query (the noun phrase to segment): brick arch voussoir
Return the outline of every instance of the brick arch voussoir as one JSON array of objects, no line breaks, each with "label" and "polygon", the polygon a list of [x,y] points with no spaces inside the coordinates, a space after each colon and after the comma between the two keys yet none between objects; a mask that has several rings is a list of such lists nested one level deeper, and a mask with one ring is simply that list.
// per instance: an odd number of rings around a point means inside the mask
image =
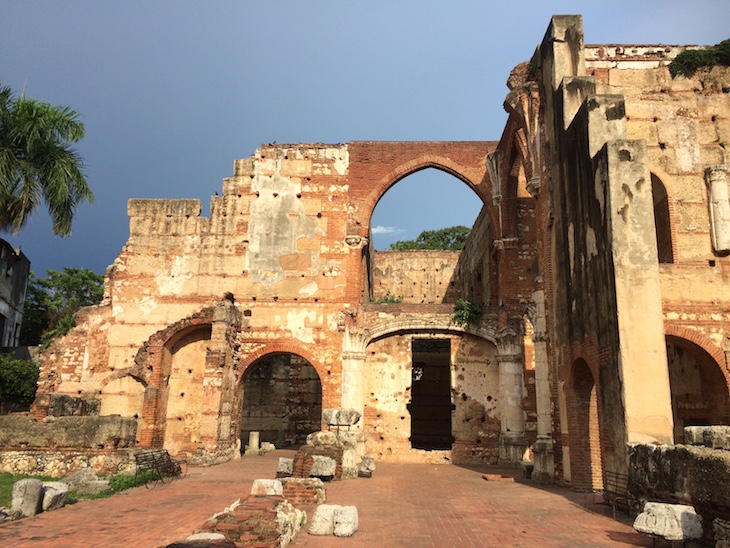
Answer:
[{"label": "brick arch voussoir", "polygon": [[318,374],[320,382],[324,386],[323,380],[327,375],[327,371],[324,367],[306,347],[294,343],[284,342],[278,343],[274,342],[266,345],[265,347],[249,354],[239,360],[239,365],[237,377],[239,385],[251,370],[251,366],[255,365],[258,361],[267,356],[277,354],[294,354],[306,359]]},{"label": "brick arch voussoir", "polygon": [[484,174],[473,168],[461,165],[447,157],[430,154],[425,154],[397,166],[382,178],[374,187],[367,199],[368,210],[371,217],[376,205],[386,192],[399,181],[412,174],[427,168],[433,168],[446,172],[467,184],[484,203],[488,203],[487,196],[487,189],[481,184]]},{"label": "brick arch voussoir", "polygon": [[686,340],[696,345],[709,354],[718,366],[725,378],[726,382],[730,383],[730,371],[729,373],[725,352],[707,337],[698,331],[682,326],[678,326],[669,324],[665,324],[665,336],[672,336],[677,338]]},{"label": "brick arch voussoir", "polygon": [[213,307],[202,310],[167,327],[152,334],[139,349],[135,357],[135,367],[115,372],[117,375],[107,377],[106,382],[126,376],[132,376],[146,387],[151,384],[150,379],[155,371],[152,356],[171,341],[175,337],[181,333],[197,327],[212,325],[213,321]]},{"label": "brick arch voussoir", "polygon": [[488,325],[471,326],[465,329],[450,322],[450,317],[442,319],[432,317],[426,320],[412,319],[396,319],[378,323],[367,329],[367,334],[362,340],[362,352],[370,344],[376,340],[404,332],[431,332],[436,331],[456,335],[470,334],[488,341],[496,345],[497,333],[493,327]]}]

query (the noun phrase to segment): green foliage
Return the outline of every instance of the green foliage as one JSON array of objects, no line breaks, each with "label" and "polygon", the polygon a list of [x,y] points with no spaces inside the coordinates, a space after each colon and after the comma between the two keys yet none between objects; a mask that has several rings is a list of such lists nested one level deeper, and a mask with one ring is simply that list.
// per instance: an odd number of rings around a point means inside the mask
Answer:
[{"label": "green foliage", "polygon": [[454,314],[449,322],[458,326],[467,328],[471,325],[479,322],[481,317],[482,311],[478,305],[464,299],[459,299],[455,305],[454,310]]},{"label": "green foliage", "polygon": [[703,67],[711,67],[719,64],[726,65],[730,65],[730,38],[713,47],[700,50],[684,50],[670,63],[669,68],[672,77],[680,76],[691,77],[699,69]]},{"label": "green foliage", "polygon": [[27,409],[33,401],[36,391],[39,374],[39,366],[31,361],[14,359],[8,355],[0,354],[0,411],[7,412],[19,409]]},{"label": "green foliage", "polygon": [[152,481],[154,481],[159,477],[155,471],[147,471],[134,475],[117,474],[109,477],[109,485],[115,493],[120,492],[135,487],[144,485]]},{"label": "green foliage", "polygon": [[41,344],[46,348],[53,338],[64,335],[76,325],[76,314],[80,308],[100,303],[103,296],[103,276],[90,270],[65,267],[63,272],[47,270],[47,278],[43,279],[37,278],[32,272],[24,306],[24,317],[21,329],[20,344],[30,346]]},{"label": "green foliage", "polygon": [[77,113],[66,107],[55,106],[25,96],[15,97],[9,87],[0,86],[0,230],[11,230],[16,234],[22,229],[32,212],[40,206],[41,200],[45,203],[53,223],[53,233],[62,236],[70,236],[72,219],[78,205],[83,202],[93,203],[94,196],[87,184],[83,170],[83,161],[70,145],[84,138],[85,128]]},{"label": "green foliage", "polygon": [[389,289],[384,296],[376,300],[372,296],[370,299],[371,302],[379,304],[392,303],[399,303],[403,301],[404,296],[402,295],[397,296],[390,293]]},{"label": "green foliage", "polygon": [[429,231],[422,231],[415,240],[398,241],[390,245],[390,249],[398,251],[415,250],[463,250],[465,244],[471,229],[461,225],[452,227]]}]

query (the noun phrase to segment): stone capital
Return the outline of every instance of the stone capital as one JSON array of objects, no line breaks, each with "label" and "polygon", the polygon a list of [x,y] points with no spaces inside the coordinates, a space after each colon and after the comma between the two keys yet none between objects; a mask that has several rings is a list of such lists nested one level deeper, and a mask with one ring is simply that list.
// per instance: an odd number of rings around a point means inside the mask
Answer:
[{"label": "stone capital", "polygon": [[523,358],[522,354],[500,354],[496,356],[496,361],[499,363],[521,363]]}]

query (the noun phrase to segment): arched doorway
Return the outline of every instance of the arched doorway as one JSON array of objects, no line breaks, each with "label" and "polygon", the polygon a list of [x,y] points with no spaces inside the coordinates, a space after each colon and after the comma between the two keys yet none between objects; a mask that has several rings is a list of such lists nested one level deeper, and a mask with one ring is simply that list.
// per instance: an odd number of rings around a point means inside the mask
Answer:
[{"label": "arched doorway", "polygon": [[322,406],[322,385],[317,371],[304,357],[290,353],[279,353],[266,355],[250,365],[243,381],[243,397],[241,413],[241,448],[248,443],[250,431],[258,431],[260,442],[270,442],[279,447],[302,444],[310,433],[321,429]]},{"label": "arched doorway", "polygon": [[572,486],[577,490],[590,490],[602,488],[602,462],[597,391],[593,375],[587,363],[581,358],[573,362],[570,389],[570,397],[568,406],[569,416],[570,461]]},{"label": "arched doorway", "polygon": [[666,342],[674,424],[674,443],[683,443],[683,430],[685,426],[730,425],[730,399],[727,380],[722,373],[720,367],[709,353],[696,344],[685,339],[667,335]]},{"label": "arched doorway", "polygon": [[211,337],[211,325],[207,324],[183,332],[166,345],[169,355],[165,357],[170,360],[169,377],[167,385],[167,402],[164,441],[164,447],[172,454],[176,455],[181,453],[196,454],[201,440],[201,424],[204,406],[204,381],[206,366],[206,355]]}]

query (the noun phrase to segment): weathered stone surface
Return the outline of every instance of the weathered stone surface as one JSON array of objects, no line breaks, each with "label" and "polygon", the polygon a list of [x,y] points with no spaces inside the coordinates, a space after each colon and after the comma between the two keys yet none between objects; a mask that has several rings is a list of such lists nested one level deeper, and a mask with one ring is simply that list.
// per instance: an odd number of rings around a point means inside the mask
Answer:
[{"label": "weathered stone surface", "polygon": [[668,540],[690,540],[702,538],[703,534],[702,519],[692,506],[647,502],[642,513],[638,515],[634,523],[634,528],[640,532],[660,536]]},{"label": "weathered stone surface", "polygon": [[25,450],[32,448],[52,449],[59,448],[121,449],[134,446],[137,430],[137,423],[135,419],[116,416],[63,416],[47,422],[38,422],[31,417],[19,415],[0,415],[0,447],[6,449],[21,448]]},{"label": "weathered stone surface", "polygon": [[251,491],[251,495],[257,496],[268,495],[283,495],[283,488],[282,484],[279,480],[265,479],[258,479],[253,482]]},{"label": "weathered stone surface", "polygon": [[293,465],[293,458],[280,457],[279,460],[276,474],[278,478],[290,477],[292,475]]},{"label": "weathered stone surface", "polygon": [[341,431],[337,435],[338,444],[344,448],[348,449],[352,449],[356,448],[358,443],[360,440],[360,435],[355,432]]},{"label": "weathered stone surface", "polygon": [[11,512],[19,512],[22,517],[27,517],[35,515],[42,511],[43,493],[43,485],[42,481],[35,479],[25,479],[17,481],[13,486],[12,495],[12,503]]},{"label": "weathered stone surface", "polygon": [[348,537],[353,535],[358,530],[359,522],[358,509],[354,506],[340,506],[335,509],[333,516],[334,525],[333,532],[335,536],[342,537]]},{"label": "weathered stone surface", "polygon": [[69,489],[68,484],[58,481],[60,482],[43,482],[43,495],[42,508],[44,512],[57,509],[63,507],[66,501]]},{"label": "weathered stone surface", "polygon": [[333,426],[351,426],[356,424],[361,418],[361,413],[355,409],[343,408],[336,409],[327,409],[323,410],[323,422],[328,425]]},{"label": "weathered stone surface", "polygon": [[715,518],[712,523],[715,543],[715,548],[730,548],[730,521],[719,518]]},{"label": "weathered stone surface", "polygon": [[701,426],[689,426],[684,428],[684,440],[685,444],[690,445],[704,445],[704,431],[705,427]]},{"label": "weathered stone surface", "polygon": [[294,507],[288,501],[284,501],[276,507],[277,532],[280,534],[279,540],[281,548],[286,548],[292,542],[299,531],[303,528],[306,523],[307,519],[306,513]]},{"label": "weathered stone surface", "polygon": [[331,478],[335,475],[336,467],[336,461],[329,457],[317,455],[313,455],[313,464],[310,473],[310,477]]},{"label": "weathered stone surface", "polygon": [[315,432],[307,436],[307,445],[315,446],[332,445],[337,445],[337,437],[335,433],[331,431],[318,431],[320,432]]},{"label": "weathered stone surface", "polygon": [[285,499],[295,504],[302,504],[306,505],[313,504],[322,504],[326,502],[326,493],[323,481],[318,478],[295,478],[291,477],[281,479],[283,487]]},{"label": "weathered stone surface", "polygon": [[85,494],[97,494],[111,491],[108,480],[100,480],[92,468],[85,468],[74,474],[66,478],[62,478],[61,481],[69,486],[69,491],[73,491]]},{"label": "weathered stone surface", "polygon": [[726,426],[710,426],[704,428],[703,435],[704,446],[712,449],[719,449],[730,450],[730,427]]},{"label": "weathered stone surface", "polygon": [[186,542],[201,541],[221,540],[225,540],[226,537],[222,534],[218,533],[198,533],[191,535],[186,538]]},{"label": "weathered stone surface", "polygon": [[357,457],[357,453],[355,449],[346,449],[343,451],[342,462],[342,479],[352,479],[358,477]]},{"label": "weathered stone surface", "polygon": [[361,458],[360,469],[358,469],[362,472],[367,472],[371,473],[375,470],[376,466],[373,457],[370,455],[363,455]]},{"label": "weathered stone surface", "polygon": [[338,506],[322,504],[317,507],[313,515],[310,527],[307,532],[311,535],[332,535],[334,532],[334,515]]}]

